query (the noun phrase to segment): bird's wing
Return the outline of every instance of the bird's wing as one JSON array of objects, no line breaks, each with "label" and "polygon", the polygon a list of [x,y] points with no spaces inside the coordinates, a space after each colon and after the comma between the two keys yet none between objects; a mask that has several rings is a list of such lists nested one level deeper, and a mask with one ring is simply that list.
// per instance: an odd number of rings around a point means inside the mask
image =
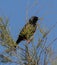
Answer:
[{"label": "bird's wing", "polygon": [[21,31],[19,35],[21,37],[25,38],[25,36],[27,32],[25,31],[27,31],[27,27],[29,23],[28,21],[26,25],[25,23],[25,25]]}]

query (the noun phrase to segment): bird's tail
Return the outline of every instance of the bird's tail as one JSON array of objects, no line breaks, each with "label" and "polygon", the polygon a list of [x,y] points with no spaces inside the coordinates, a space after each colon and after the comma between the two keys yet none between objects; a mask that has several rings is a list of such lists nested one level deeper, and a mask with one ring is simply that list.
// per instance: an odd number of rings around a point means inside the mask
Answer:
[{"label": "bird's tail", "polygon": [[18,44],[22,41],[20,39],[17,39],[16,43]]},{"label": "bird's tail", "polygon": [[18,44],[22,41],[22,37],[19,36],[19,37],[16,42]]}]

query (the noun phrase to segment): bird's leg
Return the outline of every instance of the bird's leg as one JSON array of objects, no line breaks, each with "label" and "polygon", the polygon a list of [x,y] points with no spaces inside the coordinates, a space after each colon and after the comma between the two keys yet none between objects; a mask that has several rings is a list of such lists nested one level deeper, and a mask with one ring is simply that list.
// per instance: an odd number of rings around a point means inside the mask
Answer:
[{"label": "bird's leg", "polygon": [[34,36],[31,36],[30,39],[27,40],[28,45],[32,40],[33,40]]}]

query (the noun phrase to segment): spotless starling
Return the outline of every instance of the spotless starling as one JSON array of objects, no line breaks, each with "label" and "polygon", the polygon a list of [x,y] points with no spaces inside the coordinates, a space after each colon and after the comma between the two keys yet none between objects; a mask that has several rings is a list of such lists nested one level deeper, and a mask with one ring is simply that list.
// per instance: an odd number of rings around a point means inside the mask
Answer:
[{"label": "spotless starling", "polygon": [[16,42],[18,45],[21,41],[26,40],[29,44],[31,40],[33,37],[34,32],[35,33],[37,27],[36,23],[37,25],[37,21],[40,19],[36,16],[32,16],[27,23],[23,28],[20,33]]}]

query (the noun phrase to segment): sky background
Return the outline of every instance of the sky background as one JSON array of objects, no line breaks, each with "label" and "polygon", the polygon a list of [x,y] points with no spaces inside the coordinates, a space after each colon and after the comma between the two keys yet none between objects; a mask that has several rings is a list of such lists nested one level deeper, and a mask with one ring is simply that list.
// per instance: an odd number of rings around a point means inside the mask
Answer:
[{"label": "sky background", "polygon": [[[35,1],[33,0],[0,0],[0,16],[4,17],[4,18],[8,17],[9,21],[9,27],[10,33],[12,37],[16,42],[18,35],[23,27],[27,21],[26,22],[26,17],[28,17],[28,19],[32,16],[35,15],[41,18],[42,16],[43,18],[43,20],[38,22],[41,22],[41,25],[46,29],[47,28],[48,29],[52,27],[52,25],[54,25],[57,21],[57,0],[35,0]],[[51,40],[57,37],[57,24],[56,26],[51,32],[49,35],[49,40]],[[55,50],[57,49],[56,46],[57,48],[56,44],[57,46],[56,42],[57,44],[57,41],[56,41],[53,47],[54,51]],[[37,5],[32,4],[36,1],[38,1],[37,2]],[[26,14],[27,8],[28,10],[28,16]],[[40,12],[37,12],[38,11]]]}]

